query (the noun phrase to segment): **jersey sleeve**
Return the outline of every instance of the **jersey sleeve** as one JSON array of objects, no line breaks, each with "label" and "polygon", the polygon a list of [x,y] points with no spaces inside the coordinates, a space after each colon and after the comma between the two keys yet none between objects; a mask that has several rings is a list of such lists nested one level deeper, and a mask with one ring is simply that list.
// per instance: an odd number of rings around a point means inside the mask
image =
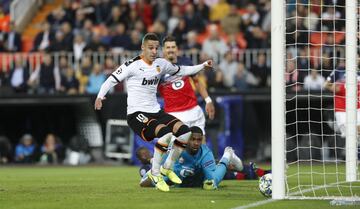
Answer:
[{"label": "jersey sleeve", "polygon": [[188,66],[182,65],[180,66],[172,63],[166,60],[161,58],[162,59],[157,59],[158,63],[162,66],[165,71],[165,75],[167,73],[171,75],[177,75],[182,76],[191,75],[195,74],[200,71],[204,68],[204,63],[202,64],[192,66]]},{"label": "jersey sleeve", "polygon": [[214,177],[213,175],[216,168],[216,164],[215,159],[211,151],[208,151],[204,156],[201,161],[201,166],[204,174],[204,178],[207,179],[214,179]]},{"label": "jersey sleeve", "polygon": [[103,99],[109,90],[114,86],[129,76],[130,76],[130,69],[124,64],[119,67],[112,73],[110,75],[104,83],[103,83],[97,96],[97,98],[99,98]]}]

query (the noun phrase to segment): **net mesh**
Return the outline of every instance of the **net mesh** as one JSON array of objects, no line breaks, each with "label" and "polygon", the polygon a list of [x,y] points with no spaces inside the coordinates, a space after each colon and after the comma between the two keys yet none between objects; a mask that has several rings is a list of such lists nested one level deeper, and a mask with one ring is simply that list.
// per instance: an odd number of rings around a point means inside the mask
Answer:
[{"label": "net mesh", "polygon": [[[332,85],[324,86],[326,82],[341,85],[344,77],[345,69],[345,1],[321,0],[308,1],[304,0],[287,0],[286,5],[286,68],[285,72],[286,92],[286,196],[296,198],[356,197],[360,195],[360,182],[347,183],[345,169],[345,142],[344,133],[335,113],[334,102],[335,93],[331,92]],[[359,171],[357,171],[357,179],[359,179]]]}]

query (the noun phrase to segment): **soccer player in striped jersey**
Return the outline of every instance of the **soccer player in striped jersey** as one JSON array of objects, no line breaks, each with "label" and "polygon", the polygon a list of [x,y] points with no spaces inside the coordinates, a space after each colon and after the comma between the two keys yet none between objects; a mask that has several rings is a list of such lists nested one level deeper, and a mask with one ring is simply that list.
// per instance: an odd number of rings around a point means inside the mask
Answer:
[{"label": "soccer player in striped jersey", "polygon": [[[154,156],[151,170],[149,177],[158,189],[165,192],[169,191],[169,187],[163,179],[163,175],[168,177],[171,181],[177,184],[181,184],[181,179],[172,171],[174,163],[178,158],[185,147],[191,134],[190,129],[178,119],[162,111],[157,101],[156,93],[160,78],[166,74],[176,75],[190,75],[195,74],[204,68],[208,69],[212,69],[212,61],[209,60],[199,65],[191,66],[181,66],[175,65],[162,58],[157,58],[159,46],[159,40],[156,34],[152,33],[147,33],[143,39],[141,49],[142,51],[140,55],[124,63],[114,71],[102,85],[95,101],[95,109],[100,110],[106,94],[112,87],[123,80],[126,80],[128,93],[127,102],[127,120],[129,127],[145,141],[150,141],[155,138],[159,138],[154,149]],[[166,152],[173,134],[176,138],[174,144],[164,164],[161,166],[162,155]]]}]

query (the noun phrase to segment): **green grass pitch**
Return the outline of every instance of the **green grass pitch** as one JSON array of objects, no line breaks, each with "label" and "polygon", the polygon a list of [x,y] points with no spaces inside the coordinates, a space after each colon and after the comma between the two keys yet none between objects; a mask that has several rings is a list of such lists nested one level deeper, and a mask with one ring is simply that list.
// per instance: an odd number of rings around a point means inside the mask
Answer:
[{"label": "green grass pitch", "polygon": [[[153,188],[141,188],[138,186],[139,178],[137,167],[128,167],[118,166],[114,167],[102,166],[78,167],[13,167],[0,167],[0,209],[61,209],[65,208],[84,209],[137,209],[141,208],[152,209],[195,209],[212,208],[216,209],[229,208],[234,208],[265,200],[268,200],[260,194],[257,189],[258,181],[243,181],[229,180],[223,181],[220,188],[215,191],[205,191],[199,188],[184,189],[178,188],[172,188],[170,192],[166,193],[158,191]],[[254,208],[297,208],[301,209],[320,208],[359,208],[360,206],[330,206],[329,200],[282,200],[268,203]],[[360,192],[358,188],[357,195],[359,196]]]}]

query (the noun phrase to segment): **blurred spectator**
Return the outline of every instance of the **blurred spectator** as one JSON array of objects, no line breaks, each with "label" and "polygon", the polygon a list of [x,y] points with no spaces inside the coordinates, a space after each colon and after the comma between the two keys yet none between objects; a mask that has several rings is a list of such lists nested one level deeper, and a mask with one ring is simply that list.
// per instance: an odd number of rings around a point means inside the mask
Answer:
[{"label": "blurred spectator", "polygon": [[297,68],[299,71],[299,76],[298,81],[302,83],[303,82],[305,77],[309,74],[310,65],[309,61],[308,50],[306,49],[301,49],[300,47],[299,52],[299,56],[297,58]]},{"label": "blurred spectator", "polygon": [[129,45],[127,49],[133,51],[138,51],[141,47],[141,40],[142,42],[140,34],[135,30],[132,30],[130,34],[130,38],[131,40]]},{"label": "blurred spectator", "polygon": [[229,50],[224,56],[224,60],[223,58],[219,65],[219,69],[222,73],[222,81],[224,86],[228,88],[231,88],[234,84],[234,79],[238,69],[238,65],[236,61],[234,60],[233,55]]},{"label": "blurred spectator", "polygon": [[166,32],[166,27],[164,23],[159,20],[156,20],[152,26],[151,29],[152,27],[151,31],[157,34],[160,40],[164,40],[162,39],[167,35]]},{"label": "blurred spectator", "polygon": [[75,17],[72,22],[72,26],[74,31],[80,30],[84,25],[85,19],[86,15],[85,17],[86,11],[85,13],[84,9],[78,9],[75,13]]},{"label": "blurred spectator", "polygon": [[118,6],[114,6],[113,8],[112,6],[111,14],[106,21],[106,25],[111,28],[111,27],[115,27],[117,24],[122,23],[125,25],[127,24],[126,22],[125,15],[124,17],[121,10]]},{"label": "blurred spectator", "polygon": [[5,164],[11,161],[12,157],[11,158],[12,152],[12,147],[10,142],[8,138],[4,136],[0,136],[0,164]]},{"label": "blurred spectator", "polygon": [[106,77],[102,71],[102,68],[100,64],[96,63],[97,64],[94,64],[92,72],[89,77],[87,86],[86,91],[87,93],[92,94],[97,94],[99,91],[102,84],[106,79]]},{"label": "blurred spectator", "polygon": [[239,32],[241,27],[241,23],[242,19],[240,15],[238,14],[236,6],[232,5],[231,5],[230,9],[229,14],[222,19],[220,21],[222,29],[226,34],[235,34]]},{"label": "blurred spectator", "polygon": [[296,69],[296,65],[294,60],[287,60],[286,66],[286,70],[285,77],[286,85],[287,89],[294,91],[299,91],[301,88],[298,82],[298,70]]},{"label": "blurred spectator", "polygon": [[323,53],[321,57],[321,61],[317,68],[318,72],[325,78],[329,76],[332,71],[333,71],[335,67],[332,58],[327,53]]},{"label": "blurred spectator", "polygon": [[84,92],[85,94],[86,87],[88,82],[89,76],[92,70],[92,64],[91,60],[89,56],[85,56],[81,61],[81,65],[80,65],[78,70],[77,71],[77,77],[79,81],[80,86],[79,87],[79,93],[83,94]]},{"label": "blurred spectator", "polygon": [[61,78],[60,76],[59,67],[54,65],[52,58],[50,54],[44,53],[43,56],[43,61],[30,76],[28,83],[31,86],[38,86],[37,91],[40,95],[46,93],[51,94],[55,93],[55,91],[60,89]]},{"label": "blurred spectator", "polygon": [[65,73],[62,75],[61,80],[61,84],[60,91],[70,95],[77,94],[78,94],[79,86],[79,82],[75,75],[75,72],[73,68],[69,67],[67,67]]},{"label": "blurred spectator", "polygon": [[[153,6],[154,19],[158,20],[162,22],[166,22],[169,18],[169,13],[171,5],[169,1],[154,1],[152,2]],[[126,1],[127,3],[127,0],[123,0],[121,1]]]},{"label": "blurred spectator", "polygon": [[203,20],[201,15],[200,15],[195,11],[194,6],[193,4],[187,4],[185,8],[185,12],[184,16],[186,23],[187,31],[191,30],[195,30],[196,31],[199,33],[203,32],[205,28],[205,20]]},{"label": "blurred spectator", "polygon": [[98,33],[94,33],[92,34],[92,38],[91,40],[87,45],[85,49],[85,51],[96,52],[101,51],[98,49],[103,48],[107,49],[107,45],[101,41],[101,35]]},{"label": "blurred spectator", "polygon": [[46,137],[44,143],[41,148],[41,151],[40,164],[55,164],[62,163],[63,159],[64,161],[64,156],[65,156],[63,147],[61,143],[57,137],[53,134],[49,133]]},{"label": "blurred spectator", "polygon": [[304,89],[309,90],[320,90],[322,89],[325,82],[325,81],[324,77],[321,76],[316,69],[311,69],[310,74],[305,77],[304,82]]},{"label": "blurred spectator", "polygon": [[204,42],[202,48],[202,52],[206,54],[211,58],[215,60],[216,63],[219,59],[219,57],[223,57],[223,56],[228,50],[228,48],[224,40],[219,36],[218,31],[217,25],[213,24],[209,26],[209,36]]},{"label": "blurred spectator", "polygon": [[[47,16],[47,20],[50,24],[52,29],[55,30],[57,30],[61,28],[63,23],[67,21],[71,21],[74,17],[75,16],[66,16],[67,14],[62,7],[59,7],[54,10]],[[72,19],[67,19],[70,18]]]},{"label": "blurred spectator", "polygon": [[210,21],[219,21],[226,16],[227,16],[230,10],[230,6],[227,2],[226,0],[218,0],[218,2],[214,5],[211,7],[210,12]]},{"label": "blurred spectator", "polygon": [[3,5],[0,5],[0,32],[7,32],[9,31],[10,21],[10,16],[9,12],[4,11]]},{"label": "blurred spectator", "polygon": [[340,24],[338,25],[336,25],[336,20],[339,20],[341,17],[341,13],[334,8],[336,7],[324,7],[324,11],[321,16],[322,19],[321,30],[328,31],[341,30]]},{"label": "blurred spectator", "polygon": [[195,9],[199,16],[200,14],[201,18],[206,22],[204,23],[208,23],[209,19],[210,11],[209,6],[205,4],[205,0],[198,0],[197,4],[195,5],[196,9]]},{"label": "blurred spectator", "polygon": [[5,36],[5,47],[8,52],[20,52],[22,49],[21,34],[16,31],[15,24],[14,22],[10,22],[10,30]]},{"label": "blurred spectator", "polygon": [[186,41],[186,37],[188,30],[187,32],[186,20],[182,18],[179,21],[179,22],[172,35],[175,37],[176,40],[176,44],[177,42],[179,46],[183,45]]},{"label": "blurred spectator", "polygon": [[266,58],[265,54],[258,54],[257,58],[257,62],[252,65],[250,71],[256,78],[258,81],[258,86],[256,86],[262,88],[266,87],[269,87],[270,85],[270,76],[271,72],[269,68],[266,64]]},{"label": "blurred spectator", "polygon": [[174,5],[171,9],[171,15],[167,21],[167,26],[168,30],[167,30],[169,34],[173,34],[173,32],[177,26],[179,22],[182,17],[182,15],[178,6]]},{"label": "blurred spectator", "polygon": [[84,22],[84,26],[80,29],[75,31],[74,33],[76,34],[80,34],[82,35],[85,42],[88,43],[91,41],[92,36],[93,32],[92,31],[93,27],[93,23],[90,19],[86,19]]},{"label": "blurred spectator", "polygon": [[48,51],[53,52],[65,52],[70,51],[70,47],[72,44],[71,45],[67,45],[65,42],[64,37],[64,33],[60,31],[57,31],[55,35],[55,39],[54,42],[50,43],[50,45]]},{"label": "blurred spectator", "polygon": [[137,0],[135,4],[135,8],[137,12],[145,26],[145,28],[147,28],[152,25],[153,21],[153,9],[151,5],[148,0]]},{"label": "blurred spectator", "polygon": [[258,81],[254,76],[253,74],[248,71],[245,67],[244,63],[240,62],[239,62],[237,67],[237,71],[235,76],[234,79],[234,87],[238,90],[243,91],[247,90],[252,87],[258,85]]},{"label": "blurred spectator", "polygon": [[197,42],[197,33],[194,31],[189,31],[186,35],[186,41],[182,47],[180,47],[184,49],[185,50],[190,50],[192,54],[193,53],[196,53],[200,51],[202,46]]},{"label": "blurred spectator", "polygon": [[119,53],[124,51],[124,50],[129,48],[131,40],[129,36],[126,33],[126,29],[124,24],[122,23],[120,23],[116,25],[115,29],[115,33],[111,39],[110,46],[112,47],[112,51],[114,52],[118,52]]},{"label": "blurred spectator", "polygon": [[46,21],[42,23],[41,30],[36,36],[34,40],[33,48],[32,51],[42,51],[46,50],[55,39],[55,34],[52,30],[51,32],[51,27],[49,23]]},{"label": "blurred spectator", "polygon": [[77,34],[75,37],[73,45],[73,52],[75,60],[75,62],[77,62],[83,57],[83,53],[86,46],[86,42],[84,40],[83,36],[81,34]]},{"label": "blurred spectator", "polygon": [[64,45],[68,46],[68,47],[73,45],[73,41],[74,37],[72,32],[72,28],[69,22],[64,22],[61,26],[61,32],[63,33],[64,37],[63,41]]},{"label": "blurred spectator", "polygon": [[14,59],[15,62],[14,66],[10,69],[10,73],[9,77],[10,85],[14,91],[15,92],[19,93],[20,92],[26,93],[28,88],[27,83],[28,80],[30,75],[30,71],[29,70],[26,66],[24,62],[24,61],[20,55],[16,55]]},{"label": "blurred spectator", "polygon": [[260,15],[258,11],[257,10],[256,5],[253,3],[249,3],[246,8],[246,13],[242,15],[243,25],[242,23],[242,28],[244,31],[248,30],[252,30],[252,27],[257,26],[259,26],[260,19]]},{"label": "blurred spectator", "polygon": [[36,147],[34,143],[33,137],[29,134],[24,134],[20,140],[20,142],[16,145],[15,152],[15,162],[20,163],[30,163],[34,162],[35,153],[35,149]]}]

